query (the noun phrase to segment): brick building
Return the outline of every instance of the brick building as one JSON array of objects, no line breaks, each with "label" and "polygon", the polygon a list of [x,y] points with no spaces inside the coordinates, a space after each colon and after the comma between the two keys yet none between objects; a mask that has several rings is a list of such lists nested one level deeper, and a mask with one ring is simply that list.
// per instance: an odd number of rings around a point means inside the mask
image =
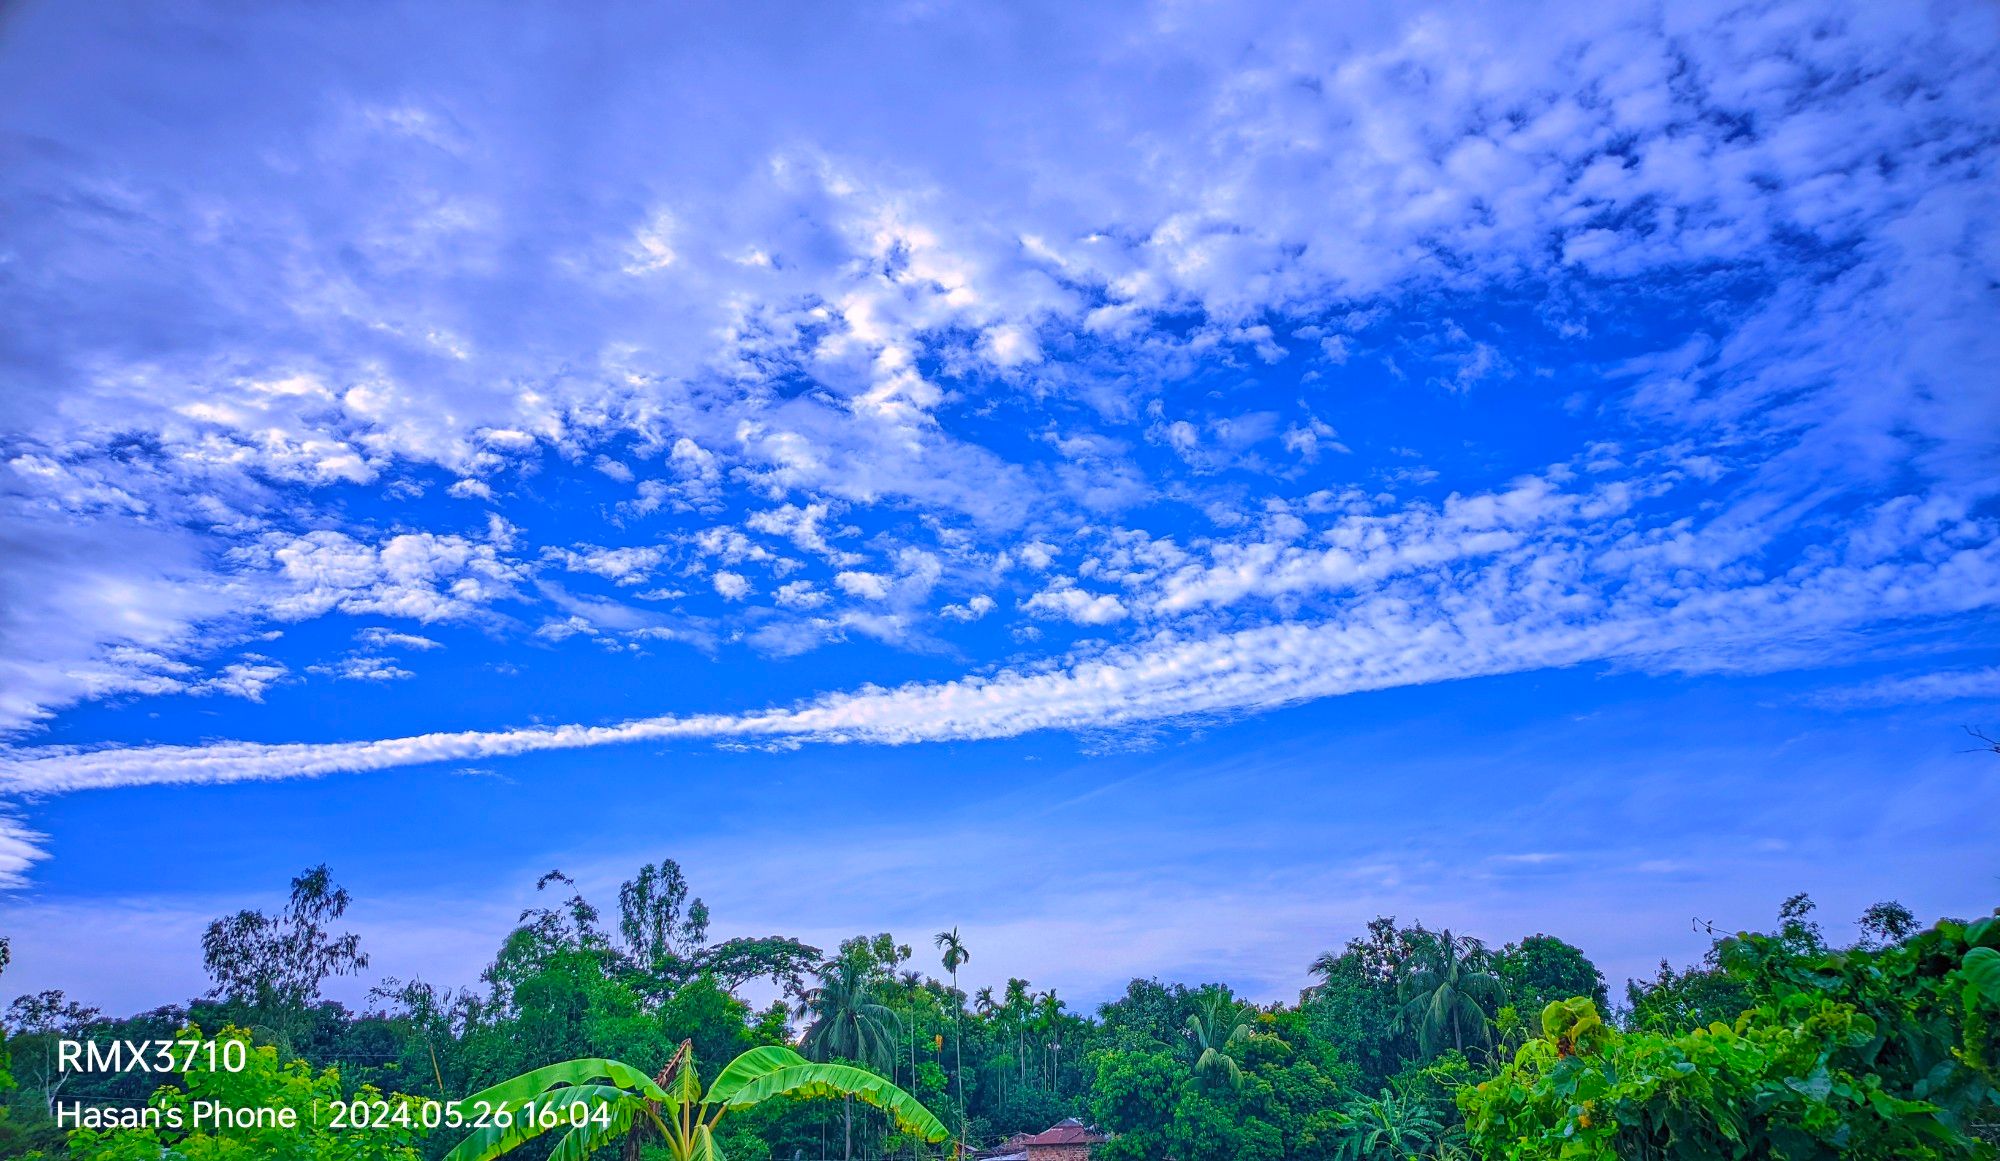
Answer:
[{"label": "brick building", "polygon": [[1108,1139],[1107,1135],[1085,1125],[1075,1118],[1068,1118],[1040,1133],[1032,1135],[1017,1134],[1009,1138],[994,1150],[974,1155],[981,1161],[1089,1161],[1092,1147]]}]

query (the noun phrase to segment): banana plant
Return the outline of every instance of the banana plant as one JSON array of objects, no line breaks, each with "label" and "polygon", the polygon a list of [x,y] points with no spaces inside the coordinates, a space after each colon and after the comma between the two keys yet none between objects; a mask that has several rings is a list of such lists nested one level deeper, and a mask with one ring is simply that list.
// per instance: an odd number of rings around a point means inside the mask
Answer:
[{"label": "banana plant", "polygon": [[596,1150],[647,1126],[664,1141],[673,1161],[726,1161],[715,1137],[716,1126],[730,1110],[745,1108],[779,1097],[856,1099],[886,1112],[900,1129],[933,1144],[950,1136],[943,1123],[906,1091],[872,1072],[852,1066],[809,1061],[787,1046],[766,1046],[748,1050],[729,1063],[703,1094],[690,1043],[684,1041],[668,1066],[655,1077],[620,1061],[589,1057],[549,1065],[496,1084],[459,1103],[464,1111],[505,1110],[507,1114],[476,1130],[448,1154],[444,1161],[490,1161],[553,1129],[568,1128],[550,1155],[550,1161],[582,1161]]}]

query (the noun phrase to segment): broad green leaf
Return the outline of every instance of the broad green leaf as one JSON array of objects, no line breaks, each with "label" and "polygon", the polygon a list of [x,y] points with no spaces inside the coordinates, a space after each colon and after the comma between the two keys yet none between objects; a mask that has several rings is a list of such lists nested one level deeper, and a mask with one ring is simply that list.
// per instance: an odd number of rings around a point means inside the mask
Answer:
[{"label": "broad green leaf", "polygon": [[675,1098],[660,1088],[645,1072],[623,1062],[602,1058],[579,1058],[545,1066],[510,1078],[468,1097],[464,1103],[469,1107],[480,1100],[496,1106],[504,1102],[512,1107],[559,1085],[580,1085],[606,1081],[615,1086],[636,1091],[651,1099],[670,1105],[676,1104]]},{"label": "broad green leaf", "polygon": [[2000,1004],[2000,952],[1988,947],[1976,947],[1965,955],[1961,969],[1978,990],[1989,1002]]},{"label": "broad green leaf", "polygon": [[722,1151],[716,1143],[709,1126],[703,1124],[696,1127],[693,1136],[691,1161],[723,1161]]},{"label": "broad green leaf", "polygon": [[931,1143],[947,1140],[950,1131],[922,1104],[895,1084],[866,1070],[845,1065],[808,1063],[772,1071],[738,1088],[726,1104],[735,1108],[747,1107],[779,1095],[803,1099],[852,1097],[889,1114],[899,1128]]},{"label": "broad green leaf", "polygon": [[696,1104],[702,1101],[700,1076],[691,1050],[684,1060],[681,1067],[670,1079],[672,1087],[672,1099],[669,1103],[677,1107],[682,1104]]},{"label": "broad green leaf", "polygon": [[[539,1091],[518,1101],[508,1101],[504,1107],[517,1116],[506,1128],[493,1125],[476,1129],[446,1155],[445,1161],[490,1161],[553,1129],[570,1127],[566,1115],[558,1118],[559,1124],[544,1126],[532,1124],[517,1115],[525,1101],[543,1095]],[[639,1105],[639,1099],[626,1091],[612,1086],[583,1084],[562,1089],[537,1102],[539,1106],[565,1111],[569,1105],[581,1102],[610,1105],[615,1123],[619,1119],[622,1107],[624,1122],[629,1125],[633,1110]],[[504,1084],[472,1098],[499,1107],[501,1103],[486,1095]],[[469,1111],[477,1111],[469,1100],[463,1107]]]},{"label": "broad green leaf", "polygon": [[788,1046],[765,1046],[749,1050],[736,1057],[716,1078],[709,1089],[707,1103],[727,1103],[745,1085],[772,1072],[811,1063]]},{"label": "broad green leaf", "polygon": [[572,1129],[560,1140],[548,1161],[585,1161],[594,1151],[622,1138],[642,1114],[643,1106],[638,1098],[629,1097],[612,1107],[608,1123],[590,1122]]},{"label": "broad green leaf", "polygon": [[1964,933],[1965,941],[1973,947],[2000,948],[2000,916],[1990,916],[1974,922],[1967,926]]}]

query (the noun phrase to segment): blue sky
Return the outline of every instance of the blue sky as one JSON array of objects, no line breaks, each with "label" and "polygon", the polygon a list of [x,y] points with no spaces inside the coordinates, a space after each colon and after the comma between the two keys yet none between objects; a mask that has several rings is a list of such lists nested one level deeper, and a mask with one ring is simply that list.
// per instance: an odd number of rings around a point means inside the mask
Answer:
[{"label": "blue sky", "polygon": [[1258,4],[715,6],[261,8],[28,3],[0,33],[0,705],[0,926],[16,943],[7,982],[126,1009],[199,990],[198,931],[209,916],[275,899],[292,872],[330,861],[382,973],[470,983],[544,869],[559,865],[605,895],[641,861],[681,858],[725,934],[966,931],[973,985],[1022,974],[1088,1001],[1135,973],[1230,981],[1265,999],[1293,994],[1311,957],[1383,912],[1504,940],[1543,930],[1575,940],[1617,980],[1700,952],[1691,917],[1744,927],[1810,890],[1835,926],[1882,897],[1931,915],[1993,906],[1998,770],[1961,728],[2000,725],[1999,232],[1992,225],[2000,31],[1988,6],[1400,5],[1337,13]]}]

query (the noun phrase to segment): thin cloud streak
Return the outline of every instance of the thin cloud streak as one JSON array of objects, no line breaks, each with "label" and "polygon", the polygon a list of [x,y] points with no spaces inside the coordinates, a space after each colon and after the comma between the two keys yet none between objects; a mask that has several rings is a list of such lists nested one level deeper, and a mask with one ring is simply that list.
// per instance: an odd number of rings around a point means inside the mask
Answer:
[{"label": "thin cloud streak", "polygon": [[0,757],[0,790],[30,795],[122,786],[284,779],[632,743],[721,739],[788,747],[809,742],[898,744],[1011,737],[1034,731],[1099,729],[1260,710],[1356,692],[1600,661],[1685,670],[1774,670],[1825,660],[1826,644],[1848,628],[1896,617],[1935,617],[1987,606],[2000,597],[2000,546],[1988,544],[1934,563],[1827,569],[1803,579],[1696,595],[1663,609],[1644,598],[1585,624],[1550,613],[1500,622],[1483,606],[1454,607],[1449,600],[1415,610],[1402,598],[1377,595],[1336,621],[1268,626],[1191,640],[1164,633],[1146,645],[1116,649],[1070,666],[830,694],[796,707],[736,715],[657,716],[611,725],[447,732],[359,742],[19,749]]}]

